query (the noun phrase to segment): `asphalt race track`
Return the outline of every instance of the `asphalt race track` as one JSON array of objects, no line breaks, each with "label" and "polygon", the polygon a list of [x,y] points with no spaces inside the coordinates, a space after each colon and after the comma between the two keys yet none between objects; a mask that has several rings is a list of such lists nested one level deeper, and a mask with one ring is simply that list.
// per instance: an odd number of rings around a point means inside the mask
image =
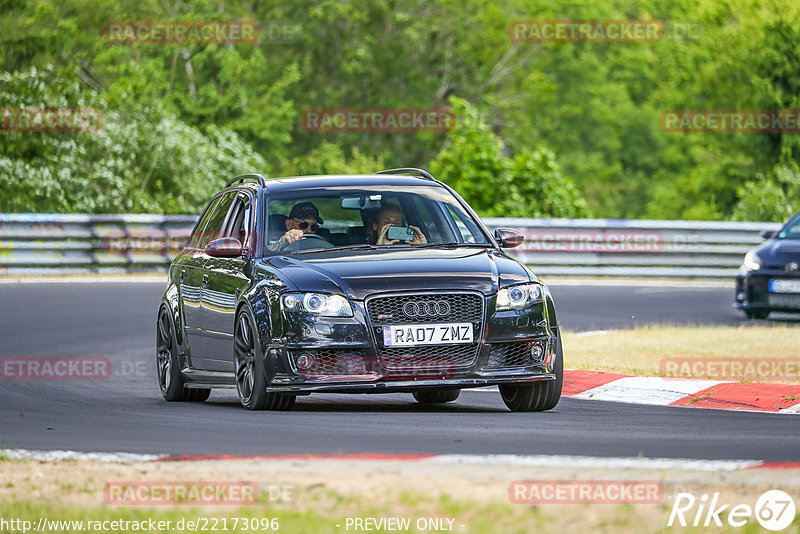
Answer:
[{"label": "asphalt race track", "polygon": [[[0,380],[0,448],[180,454],[407,453],[547,454],[796,461],[800,454],[800,416],[638,405],[564,398],[554,411],[537,414],[509,413],[496,392],[466,390],[452,406],[428,408],[416,404],[410,394],[368,395],[315,395],[300,398],[293,412],[248,412],[240,407],[234,391],[215,391],[207,403],[200,405],[163,402],[156,383],[154,367],[155,312],[164,283],[130,282],[0,284],[0,358],[27,356],[102,356],[111,359],[113,372],[109,379],[92,381]],[[631,327],[648,323],[740,325],[746,321],[731,307],[733,287],[614,286],[551,284],[562,326],[574,331]],[[763,324],[796,324],[797,318],[787,315]]]}]

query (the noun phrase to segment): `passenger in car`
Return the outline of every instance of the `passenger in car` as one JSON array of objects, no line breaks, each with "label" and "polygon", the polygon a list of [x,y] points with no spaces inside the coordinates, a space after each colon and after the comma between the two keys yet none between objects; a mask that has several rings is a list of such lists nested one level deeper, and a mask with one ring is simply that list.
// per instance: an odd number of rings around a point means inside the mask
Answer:
[{"label": "passenger in car", "polygon": [[[393,226],[404,226],[403,215],[400,209],[396,206],[388,204],[382,207],[377,213],[372,227],[373,231],[371,238],[376,240],[371,244],[383,245],[398,244],[402,241],[395,239],[390,241],[387,237],[388,229]],[[408,226],[414,230],[414,237],[410,244],[426,244],[427,240],[422,231],[417,226]]]}]

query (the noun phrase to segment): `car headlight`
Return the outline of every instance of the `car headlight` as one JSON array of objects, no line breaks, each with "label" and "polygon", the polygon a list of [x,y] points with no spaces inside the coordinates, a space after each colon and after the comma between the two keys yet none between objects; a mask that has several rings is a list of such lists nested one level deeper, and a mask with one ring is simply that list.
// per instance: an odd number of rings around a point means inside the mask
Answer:
[{"label": "car headlight", "polygon": [[744,258],[743,265],[747,270],[755,271],[761,269],[761,261],[759,257],[752,251],[746,254]]},{"label": "car headlight", "polygon": [[290,312],[301,312],[324,317],[353,317],[353,312],[349,302],[344,296],[334,294],[314,293],[290,293],[282,296],[281,300],[283,309]]},{"label": "car headlight", "polygon": [[514,286],[503,288],[498,291],[496,301],[496,311],[503,311],[523,308],[532,304],[543,300],[542,289],[539,284],[523,284]]}]

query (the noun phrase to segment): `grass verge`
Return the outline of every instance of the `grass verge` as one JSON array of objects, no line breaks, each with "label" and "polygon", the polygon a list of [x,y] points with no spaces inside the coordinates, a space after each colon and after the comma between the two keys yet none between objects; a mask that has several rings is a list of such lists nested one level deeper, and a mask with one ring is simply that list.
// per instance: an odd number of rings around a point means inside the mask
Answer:
[{"label": "grass verge", "polygon": [[[565,367],[570,368],[620,373],[639,376],[661,376],[661,361],[668,359],[732,359],[755,360],[790,359],[795,361],[794,370],[786,366],[783,378],[772,373],[768,376],[757,376],[746,381],[752,381],[797,384],[800,340],[800,328],[789,326],[695,327],[648,326],[630,330],[609,331],[603,334],[587,336],[565,330],[563,340]],[[718,378],[707,374],[703,376],[686,376],[692,378]]]}]

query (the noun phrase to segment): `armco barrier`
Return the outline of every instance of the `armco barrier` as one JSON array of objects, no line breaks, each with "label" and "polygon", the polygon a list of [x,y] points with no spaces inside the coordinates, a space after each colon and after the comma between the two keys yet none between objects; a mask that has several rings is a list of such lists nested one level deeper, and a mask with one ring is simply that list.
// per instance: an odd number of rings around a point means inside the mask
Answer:
[{"label": "armco barrier", "polygon": [[165,272],[171,259],[189,235],[196,220],[196,216],[120,215],[0,214],[0,275],[17,274],[23,275],[46,274],[117,273],[136,272]]},{"label": "armco barrier", "polygon": [[727,278],[735,276],[745,254],[763,241],[760,235],[763,230],[778,230],[782,225],[775,223],[593,219],[495,219],[483,220],[490,228],[509,227],[521,230],[527,239],[523,245],[513,250],[517,258],[530,265],[538,275],[588,276],[605,275],[612,276]]},{"label": "armco barrier", "polygon": [[[526,243],[511,252],[541,275],[575,276],[712,277],[726,278],[734,276],[746,252],[761,242],[760,231],[780,228],[776,223],[585,219],[511,219],[489,218],[483,221],[491,228],[509,227],[521,230],[526,235]],[[154,272],[165,272],[170,260],[188,236],[196,220],[196,216],[126,215],[0,214],[0,275]]]}]

